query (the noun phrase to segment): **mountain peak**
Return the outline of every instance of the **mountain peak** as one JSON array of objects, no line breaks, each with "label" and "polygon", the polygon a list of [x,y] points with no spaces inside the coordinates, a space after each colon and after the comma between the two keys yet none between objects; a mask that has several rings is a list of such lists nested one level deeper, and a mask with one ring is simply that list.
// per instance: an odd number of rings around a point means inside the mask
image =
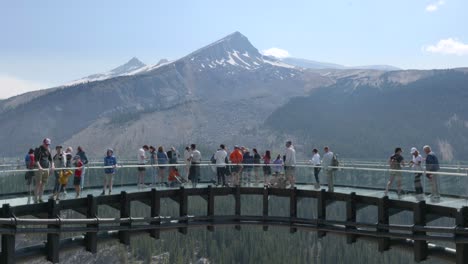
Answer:
[{"label": "mountain peak", "polygon": [[236,52],[242,54],[247,54],[250,56],[257,57],[261,58],[262,56],[259,52],[250,42],[247,37],[236,31],[204,47],[193,52],[185,57],[191,59],[199,59],[201,58],[211,60],[217,60],[228,59],[228,53]]},{"label": "mountain peak", "polygon": [[146,66],[146,65],[137,58],[135,57],[133,57],[126,63],[118,67],[111,70],[112,75],[119,75],[133,71],[143,67]]}]

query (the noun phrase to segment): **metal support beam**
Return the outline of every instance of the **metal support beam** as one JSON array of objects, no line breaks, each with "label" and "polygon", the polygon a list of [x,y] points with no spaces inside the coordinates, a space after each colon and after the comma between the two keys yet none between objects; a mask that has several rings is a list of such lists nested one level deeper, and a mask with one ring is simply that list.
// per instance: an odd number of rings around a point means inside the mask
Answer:
[{"label": "metal support beam", "polygon": [[[269,189],[268,187],[264,187],[263,192],[263,209],[262,214],[264,221],[265,221],[268,216],[269,212]],[[263,225],[263,230],[266,231],[268,230],[268,225],[264,224],[266,225]]]},{"label": "metal support beam", "polygon": [[[426,205],[425,201],[421,201],[416,204],[415,203],[413,214],[413,220],[414,225],[425,226],[426,226]],[[426,260],[428,255],[428,246],[427,241],[421,240],[415,240],[414,243],[414,259],[416,262],[420,262]],[[426,232],[419,232],[415,231],[414,230],[413,235],[417,236],[418,235],[422,235],[422,236],[426,235]]]},{"label": "metal support beam", "polygon": [[[290,190],[290,219],[291,221],[295,221],[297,217],[297,189],[295,186],[294,188]],[[297,228],[291,227],[290,229],[290,233],[294,233],[297,232]]]},{"label": "metal support beam", "polygon": [[[188,215],[188,197],[186,191],[184,187],[180,187],[179,192],[179,216],[183,217],[187,217]],[[180,227],[182,228],[178,228],[178,231],[183,234],[187,234],[187,227]],[[186,220],[181,220],[180,223],[188,223],[188,221]]]},{"label": "metal support beam", "polygon": [[[320,221],[325,221],[326,219],[326,209],[327,205],[326,201],[327,201],[326,197],[326,193],[325,189],[321,189],[317,198],[317,219]],[[321,238],[325,236],[327,232],[323,231],[318,231],[318,237]],[[323,224],[317,223],[317,227],[319,227]]]},{"label": "metal support beam", "polygon": [[[382,224],[387,225],[389,224],[389,217],[388,196],[384,196],[383,198],[379,199],[378,204],[378,224]],[[379,252],[382,252],[390,249],[390,242],[389,238],[383,237],[378,239],[378,248]],[[381,232],[388,233],[388,230],[382,229],[377,228],[377,232]]]},{"label": "metal support beam", "polygon": [[[85,238],[86,250],[94,254],[95,253],[97,252],[97,232],[87,232],[85,236]],[[87,218],[96,218],[97,216],[97,207],[98,209],[96,198],[92,195],[88,195],[87,198],[87,212],[86,214]],[[87,227],[98,227],[98,224],[88,224]]]},{"label": "metal support beam", "polygon": [[[211,185],[208,186],[207,206],[207,216],[212,217],[214,216],[215,201],[215,197],[213,191],[213,189]],[[213,230],[214,232],[214,227],[213,225],[209,225],[208,227],[207,225],[207,230],[212,232]],[[212,219],[211,222],[214,222],[214,219]]]},{"label": "metal support beam", "polygon": [[[151,191],[151,199],[150,203],[151,205],[151,209],[150,216],[153,217],[159,217],[160,215],[160,194],[157,190],[153,188]],[[154,221],[150,224],[156,228],[150,230],[150,236],[156,239],[160,239],[160,230],[158,226],[160,226],[161,222],[160,220],[156,220],[158,221]]]},{"label": "metal support beam", "polygon": [[[240,190],[240,186],[236,186],[235,193],[235,214],[237,221],[240,221],[241,211],[241,199]],[[240,225],[236,225],[235,228],[237,230],[241,230],[241,226]]]},{"label": "metal support beam", "polygon": [[[131,213],[130,201],[128,198],[128,194],[124,191],[122,191],[120,195],[121,195],[120,202],[120,217],[122,218],[126,218],[130,217]],[[128,231],[122,230],[124,231],[119,231],[119,242],[125,245],[130,245],[130,232]],[[121,223],[120,226],[131,226],[131,223]]]},{"label": "metal support beam", "polygon": [[[356,222],[357,218],[357,213],[356,196],[356,192],[351,192],[349,198],[346,202],[346,221],[351,222]],[[356,242],[357,238],[356,235],[350,234],[346,236],[347,238],[347,244],[351,244]],[[355,230],[356,228],[357,227],[351,226],[346,226],[347,231],[348,230]]]},{"label": "metal support beam", "polygon": [[[1,251],[2,249],[1,255],[0,262],[6,264],[11,264],[15,263],[15,235],[13,234],[2,234],[1,237]],[[3,204],[1,215],[5,218],[9,218],[13,216],[12,210],[9,204]],[[4,225],[1,227],[5,228],[9,228],[14,229],[17,227],[14,225]]]},{"label": "metal support beam", "polygon": [[[464,264],[468,263],[468,244],[464,243],[456,243],[456,263],[459,264]],[[458,213],[456,220],[457,227],[461,227],[464,228],[468,227],[468,207],[462,207]],[[460,236],[467,237],[463,235],[458,235],[456,236]]]},{"label": "metal support beam", "polygon": [[[53,263],[58,263],[59,261],[59,253],[60,239],[60,235],[57,233],[49,233],[51,234],[47,234],[46,251],[47,256],[47,260]],[[56,218],[60,217],[60,208],[56,201],[52,199],[49,199],[47,205],[48,214],[48,218]],[[48,228],[55,228],[59,229],[61,227],[56,225],[50,224],[52,225],[48,225]]]}]

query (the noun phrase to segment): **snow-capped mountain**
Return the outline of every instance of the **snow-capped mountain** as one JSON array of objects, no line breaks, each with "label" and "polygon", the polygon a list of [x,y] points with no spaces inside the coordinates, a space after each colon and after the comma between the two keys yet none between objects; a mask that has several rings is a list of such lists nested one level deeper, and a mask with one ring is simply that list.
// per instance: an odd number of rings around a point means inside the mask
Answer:
[{"label": "snow-capped mountain", "polygon": [[120,76],[127,75],[133,72],[135,72],[142,68],[146,66],[145,64],[135,57],[131,59],[126,63],[107,72],[95,74],[76,80],[66,84],[63,86],[71,86],[84,83],[96,81],[100,81]]},{"label": "snow-capped mountain", "polygon": [[[228,137],[231,142],[241,135],[243,142],[259,142],[259,134],[246,135],[246,131],[256,131],[269,114],[292,97],[303,95],[312,88],[330,83],[329,78],[297,68],[261,54],[242,33],[236,32],[174,61],[161,61],[154,65],[147,66],[135,59],[124,65],[106,73],[89,76],[66,86],[52,89],[29,100],[0,112],[0,129],[4,130],[0,137],[0,147],[6,153],[16,153],[35,145],[42,137],[52,137],[56,143],[75,146],[79,144],[85,147],[90,154],[101,153],[104,146],[112,146],[124,153],[133,149],[142,144],[156,140],[160,143],[178,145],[183,143],[196,142],[203,144],[217,144]],[[41,127],[31,132],[29,127]]]}]

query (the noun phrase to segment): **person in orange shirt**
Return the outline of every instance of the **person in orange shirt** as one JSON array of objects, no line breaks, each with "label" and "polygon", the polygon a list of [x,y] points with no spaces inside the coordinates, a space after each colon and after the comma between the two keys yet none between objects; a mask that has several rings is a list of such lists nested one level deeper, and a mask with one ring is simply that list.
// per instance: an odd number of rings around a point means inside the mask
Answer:
[{"label": "person in orange shirt", "polygon": [[176,167],[170,167],[169,172],[168,181],[169,187],[177,187],[177,186],[179,183],[178,179],[180,179],[180,175]]},{"label": "person in orange shirt", "polygon": [[239,176],[241,175],[242,171],[243,154],[242,153],[238,145],[234,146],[234,150],[230,153],[229,158],[232,164],[233,164],[231,168],[232,180],[232,184],[237,185],[239,185]]}]

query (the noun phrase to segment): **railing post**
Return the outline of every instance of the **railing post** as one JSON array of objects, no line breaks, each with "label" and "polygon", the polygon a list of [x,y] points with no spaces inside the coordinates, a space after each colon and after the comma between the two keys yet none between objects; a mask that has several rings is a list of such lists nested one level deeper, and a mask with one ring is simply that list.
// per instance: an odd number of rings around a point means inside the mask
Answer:
[{"label": "railing post", "polygon": [[[15,262],[15,234],[2,234],[1,239],[2,244],[1,246],[2,250],[1,255],[1,263],[10,264],[16,263]],[[13,217],[12,209],[11,208],[9,204],[3,204],[2,211],[2,217],[7,218]],[[12,225],[3,225],[3,227],[7,228],[11,228],[13,231],[16,226]]]},{"label": "railing post", "polygon": [[[291,225],[296,221],[297,215],[297,189],[295,186],[294,188],[290,190],[290,221]],[[290,233],[294,233],[297,232],[297,228],[293,227],[290,228]]]},{"label": "railing post", "polygon": [[[378,204],[378,224],[384,225],[388,225],[389,223],[389,217],[388,196],[384,196],[383,198],[379,199]],[[387,251],[390,247],[390,241],[388,237],[382,237],[378,239],[378,248],[379,252]],[[386,233],[390,232],[389,231],[388,229],[377,228],[377,232]]]},{"label": "railing post", "polygon": [[[151,191],[151,209],[150,216],[152,217],[160,217],[160,193],[155,189],[153,188]],[[160,239],[160,231],[159,227],[161,222],[160,218],[158,219],[160,220],[153,221],[152,220],[151,225],[155,227],[155,228],[150,229],[150,236],[156,239]]]},{"label": "railing post", "polygon": [[[188,197],[185,188],[181,186],[179,192],[179,216],[182,217],[187,217],[188,215]],[[178,228],[178,231],[183,234],[187,234],[187,227],[182,227]],[[180,220],[179,223],[188,223],[188,220]]]},{"label": "railing post", "polygon": [[[459,264],[464,264],[468,263],[468,244],[464,243],[456,243],[456,263]],[[459,211],[456,220],[457,227],[466,228],[468,227],[468,207],[462,207]]]},{"label": "railing post", "polygon": [[[214,217],[214,213],[215,203],[213,189],[211,185],[208,186],[208,190],[207,209],[207,216],[212,217]],[[214,226],[212,225],[210,225],[206,227],[208,231],[214,231]],[[213,218],[209,221],[214,222],[214,218]]]},{"label": "railing post", "polygon": [[[321,189],[318,195],[317,202],[317,217],[318,221],[317,226],[318,228],[322,226],[324,225],[319,222],[321,221],[325,221],[326,219],[326,193],[325,189]],[[325,236],[326,234],[326,232],[324,231],[320,231],[320,229],[317,233],[318,237],[321,238]]]},{"label": "railing post", "polygon": [[[269,202],[268,198],[269,194],[269,189],[268,187],[264,187],[263,192],[263,213],[262,211],[263,220],[265,223],[267,216],[268,218],[269,210]],[[266,225],[263,225],[263,230],[266,231],[268,230],[268,225],[264,224]]]},{"label": "railing post", "polygon": [[[59,252],[60,238],[60,234],[58,233],[48,233],[47,235],[46,250],[47,256],[47,260],[53,263],[58,263],[59,261]],[[60,210],[59,206],[55,200],[49,198],[47,206],[48,210],[48,218],[50,219],[54,219],[59,217],[60,215]],[[50,224],[49,223],[48,228],[55,228],[59,229],[61,227],[58,225],[54,224]]]},{"label": "railing post", "polygon": [[[85,236],[86,250],[94,254],[95,253],[97,252],[97,232],[91,231],[93,232],[87,232]],[[96,198],[91,195],[87,195],[87,217],[88,219],[97,217],[97,203]],[[89,228],[98,228],[99,225],[97,223],[95,224],[87,224],[88,229]]]},{"label": "railing post", "polygon": [[[131,214],[130,201],[128,197],[128,194],[124,191],[121,192],[120,205],[120,217],[121,219],[125,218],[129,218]],[[119,242],[125,245],[130,245],[130,231],[128,230],[122,230],[120,231],[119,232]],[[130,227],[132,223],[121,223],[120,226],[123,227]]]},{"label": "railing post", "polygon": [[[238,222],[240,221],[241,211],[241,202],[240,187],[241,186],[237,185],[235,191],[235,211],[236,221]],[[241,228],[241,226],[240,225],[236,225],[235,228],[236,230],[240,230]]]},{"label": "railing post", "polygon": [[[356,198],[356,194],[357,193],[354,192],[350,193],[349,198],[346,202],[346,221],[356,223],[357,219],[357,211]],[[349,234],[345,237],[347,237],[347,244],[351,244],[356,242],[356,235],[352,234]],[[354,230],[357,228],[354,226],[346,226],[347,231],[348,230]]]},{"label": "railing post", "polygon": [[[415,203],[413,214],[413,220],[414,225],[421,226],[426,226],[426,205],[425,201],[421,201],[416,204]],[[426,260],[428,255],[428,246],[427,241],[423,240],[415,240],[414,243],[414,259],[416,262],[420,262]],[[414,237],[415,236],[420,235],[426,235],[426,232],[422,231],[417,231],[413,232]]]}]

